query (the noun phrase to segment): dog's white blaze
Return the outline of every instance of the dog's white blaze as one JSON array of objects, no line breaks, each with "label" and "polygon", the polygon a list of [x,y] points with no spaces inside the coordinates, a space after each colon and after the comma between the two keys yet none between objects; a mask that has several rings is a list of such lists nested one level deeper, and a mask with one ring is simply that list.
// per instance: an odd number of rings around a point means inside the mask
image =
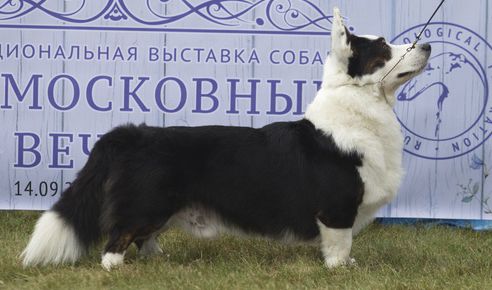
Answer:
[{"label": "dog's white blaze", "polygon": [[344,229],[340,229],[330,228],[326,227],[323,223],[318,220],[318,224],[320,232],[321,240],[321,250],[323,254],[325,261],[325,265],[329,268],[347,264],[353,263],[356,261],[350,258],[350,254],[352,243],[352,228]]},{"label": "dog's white blaze", "polygon": [[124,256],[125,252],[121,253],[112,253],[108,252],[103,255],[101,264],[104,269],[108,271],[110,271],[112,267],[113,268],[124,263]]},{"label": "dog's white blaze", "polygon": [[49,263],[56,264],[67,262],[72,263],[76,262],[83,252],[83,248],[78,240],[72,227],[65,222],[56,212],[50,211],[46,211],[41,217],[36,224],[34,232],[27,246],[21,255],[24,266],[28,266],[40,264],[44,265]]}]

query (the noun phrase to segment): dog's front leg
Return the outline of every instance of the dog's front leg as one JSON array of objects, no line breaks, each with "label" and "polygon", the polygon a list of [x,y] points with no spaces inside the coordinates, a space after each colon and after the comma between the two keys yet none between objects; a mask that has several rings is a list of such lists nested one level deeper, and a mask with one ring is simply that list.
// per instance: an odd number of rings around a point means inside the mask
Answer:
[{"label": "dog's front leg", "polygon": [[352,228],[332,228],[328,227],[319,220],[317,221],[320,232],[321,242],[321,250],[324,257],[325,265],[329,268],[333,268],[339,266],[346,265],[350,265],[355,263],[355,259],[351,258],[350,255],[352,243]]}]

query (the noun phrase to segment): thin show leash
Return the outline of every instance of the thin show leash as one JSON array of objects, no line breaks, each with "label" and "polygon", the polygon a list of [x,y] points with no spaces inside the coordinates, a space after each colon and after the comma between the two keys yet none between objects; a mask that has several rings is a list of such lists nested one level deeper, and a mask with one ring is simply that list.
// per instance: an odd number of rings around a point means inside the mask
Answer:
[{"label": "thin show leash", "polygon": [[383,93],[384,98],[387,103],[389,104],[383,89],[383,82],[386,77],[402,62],[406,55],[414,49],[415,49],[417,44],[420,40],[423,33],[427,27],[430,23],[432,19],[445,1],[446,0],[442,0],[424,26],[410,47],[407,48],[406,51],[389,71],[377,82],[377,84],[379,88]]}]

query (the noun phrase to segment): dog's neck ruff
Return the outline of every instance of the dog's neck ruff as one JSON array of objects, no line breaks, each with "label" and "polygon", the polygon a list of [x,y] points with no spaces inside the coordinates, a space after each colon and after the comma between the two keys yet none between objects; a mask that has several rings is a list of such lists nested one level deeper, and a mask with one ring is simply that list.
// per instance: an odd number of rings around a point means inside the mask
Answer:
[{"label": "dog's neck ruff", "polygon": [[383,86],[383,82],[381,81],[380,81],[376,83],[377,89],[379,90],[379,94],[383,97],[384,101],[388,104],[388,106],[392,107],[392,105],[388,99],[388,98],[385,91]]},{"label": "dog's neck ruff", "polygon": [[382,82],[374,82],[362,83],[354,82],[353,79],[349,80],[350,79],[344,79],[343,81],[332,83],[333,82],[328,83],[324,82],[322,85],[322,89],[330,90],[334,90],[338,88],[348,86],[352,86],[357,88],[370,87],[372,94],[377,95],[377,99],[383,98],[385,103],[392,109],[393,105],[385,90]]}]

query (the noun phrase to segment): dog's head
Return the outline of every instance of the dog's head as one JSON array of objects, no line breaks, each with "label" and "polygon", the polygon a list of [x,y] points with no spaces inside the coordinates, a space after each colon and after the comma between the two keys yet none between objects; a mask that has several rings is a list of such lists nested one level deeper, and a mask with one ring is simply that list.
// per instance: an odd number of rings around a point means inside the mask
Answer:
[{"label": "dog's head", "polygon": [[[324,83],[331,87],[336,87],[346,85],[356,85],[361,86],[377,84],[400,59],[405,53],[410,46],[409,44],[403,45],[394,45],[387,43],[383,37],[369,36],[371,35],[358,36],[353,34],[344,26],[343,21],[338,8],[334,8],[334,14],[332,22],[332,30],[331,51],[326,63],[325,68]],[[414,50],[410,51],[405,57],[388,76],[387,75],[382,84],[386,94],[393,95],[396,89],[411,78],[419,74],[425,67],[431,51],[431,46],[428,44],[417,45]]]}]

